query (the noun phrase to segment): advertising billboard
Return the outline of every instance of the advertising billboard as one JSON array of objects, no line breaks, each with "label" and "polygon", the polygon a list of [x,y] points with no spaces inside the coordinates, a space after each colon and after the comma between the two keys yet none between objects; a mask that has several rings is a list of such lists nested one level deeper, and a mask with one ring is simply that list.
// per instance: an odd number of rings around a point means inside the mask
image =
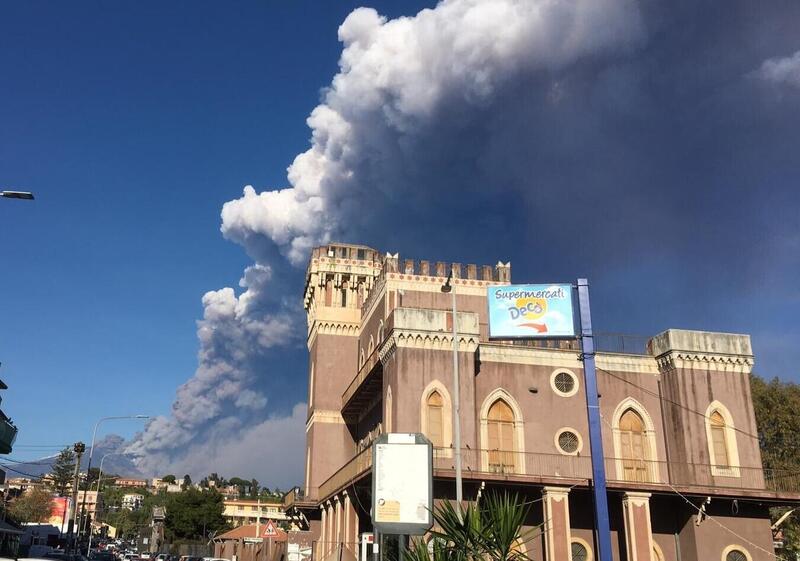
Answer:
[{"label": "advertising billboard", "polygon": [[573,308],[573,292],[571,284],[530,284],[526,285],[488,286],[489,337],[497,339],[507,338],[520,339],[570,338],[575,337],[575,328]]}]

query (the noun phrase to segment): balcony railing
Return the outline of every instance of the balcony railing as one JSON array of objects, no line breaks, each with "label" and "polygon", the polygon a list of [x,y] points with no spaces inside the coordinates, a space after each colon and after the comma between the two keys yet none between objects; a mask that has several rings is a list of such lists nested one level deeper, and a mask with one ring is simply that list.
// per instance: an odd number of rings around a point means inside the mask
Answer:
[{"label": "balcony railing", "polygon": [[[608,457],[604,460],[609,487],[646,486],[678,487],[684,491],[696,488],[774,494],[800,494],[800,471],[766,469],[761,467],[731,466],[676,462],[636,460]],[[575,456],[558,454],[528,453],[512,451],[463,449],[462,454],[462,468],[464,477],[509,480],[524,482],[547,482],[551,480],[564,480],[573,484],[587,485],[592,476],[590,456]],[[367,448],[356,455],[319,488],[319,498],[324,499],[349,485],[372,467],[372,450]],[[433,462],[434,472],[454,471],[453,448],[435,448]]]},{"label": "balcony railing", "polygon": [[286,509],[295,506],[311,505],[316,502],[318,495],[318,489],[314,487],[306,489],[299,487],[295,487],[284,495],[282,502],[283,509]]},{"label": "balcony railing", "polygon": [[[724,488],[777,493],[800,493],[800,471],[766,469],[759,466],[726,466],[694,463],[638,460],[622,458],[605,457],[606,480],[615,485],[640,484],[686,487]],[[512,451],[467,449],[462,451],[462,468],[465,475],[472,473],[504,478],[527,477],[581,480],[588,480],[592,478],[591,456],[574,456],[558,454],[526,453]],[[436,448],[434,452],[434,470],[454,470],[452,448]]]},{"label": "balcony railing", "polygon": [[321,485],[319,489],[319,498],[324,499],[341,489],[347,486],[372,467],[372,448],[366,448],[357,454],[346,464],[332,476]]}]

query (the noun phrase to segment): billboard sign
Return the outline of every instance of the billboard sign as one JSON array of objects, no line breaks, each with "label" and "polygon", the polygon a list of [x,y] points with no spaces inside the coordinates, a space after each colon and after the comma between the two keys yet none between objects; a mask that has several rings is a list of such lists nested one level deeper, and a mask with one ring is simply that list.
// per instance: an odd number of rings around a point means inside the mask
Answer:
[{"label": "billboard sign", "polygon": [[529,339],[564,338],[575,338],[575,328],[573,308],[573,290],[571,284],[530,284],[522,285],[488,286],[489,338],[525,338]]},{"label": "billboard sign", "polygon": [[380,435],[373,445],[373,496],[372,513],[374,527],[378,532],[389,534],[422,535],[432,526],[432,445],[422,434],[410,433],[391,433]]}]

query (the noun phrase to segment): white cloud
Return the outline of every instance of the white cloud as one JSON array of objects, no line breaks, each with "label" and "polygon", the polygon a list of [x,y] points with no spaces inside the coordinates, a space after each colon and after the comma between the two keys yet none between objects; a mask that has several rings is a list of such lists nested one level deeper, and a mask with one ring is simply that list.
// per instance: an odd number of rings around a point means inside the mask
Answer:
[{"label": "white cloud", "polygon": [[761,79],[769,83],[780,86],[788,86],[800,88],[800,50],[791,55],[784,57],[776,57],[765,60],[755,74]]}]

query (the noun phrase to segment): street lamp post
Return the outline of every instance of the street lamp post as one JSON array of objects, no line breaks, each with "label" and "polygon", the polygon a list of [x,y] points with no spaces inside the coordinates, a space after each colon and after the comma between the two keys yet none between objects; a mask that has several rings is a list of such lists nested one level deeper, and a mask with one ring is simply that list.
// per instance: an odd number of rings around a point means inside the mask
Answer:
[{"label": "street lamp post", "polygon": [[[95,425],[94,428],[91,446],[87,463],[87,479],[91,466],[92,460],[96,437],[97,431],[100,424],[104,421],[108,420],[131,419],[149,419],[149,416],[145,415],[128,415],[124,416],[114,416],[104,417],[98,420]],[[88,486],[84,490],[82,499],[80,512],[83,514],[86,502],[87,491]],[[79,536],[81,528],[77,528],[77,536]]]},{"label": "street lamp post", "polygon": [[442,293],[450,293],[452,297],[452,325],[453,347],[453,387],[454,409],[453,421],[454,435],[454,452],[456,479],[456,499],[459,506],[458,511],[460,517],[463,494],[462,483],[461,444],[460,407],[460,387],[458,359],[457,307],[456,306],[456,296],[454,288],[451,283],[453,275],[452,266],[445,283],[441,288]]},{"label": "street lamp post", "polygon": [[[101,460],[99,468],[97,484],[96,493],[97,493],[96,504],[99,505],[99,494],[100,486],[102,478],[103,471],[103,464],[106,457],[113,455],[124,455],[124,452],[113,452],[104,454]],[[91,549],[92,541],[92,537],[91,527],[89,527],[88,536],[88,543],[86,556],[89,557]],[[95,511],[97,514],[98,505]]]},{"label": "street lamp post", "polygon": [[5,190],[0,192],[0,198],[8,198],[30,200],[34,199],[33,193],[29,192],[19,191]]}]

